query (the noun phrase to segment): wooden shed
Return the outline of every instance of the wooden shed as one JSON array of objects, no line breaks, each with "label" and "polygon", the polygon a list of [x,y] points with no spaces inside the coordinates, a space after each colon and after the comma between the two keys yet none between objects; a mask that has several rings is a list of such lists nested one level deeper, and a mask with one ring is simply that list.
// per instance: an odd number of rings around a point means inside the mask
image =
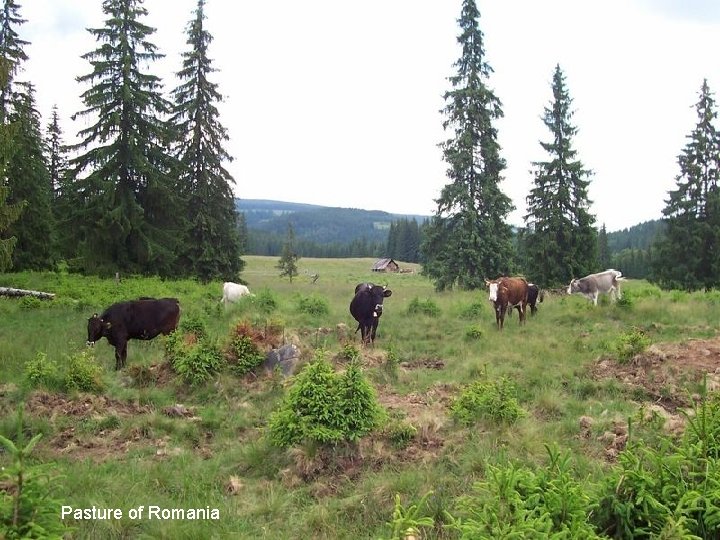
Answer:
[{"label": "wooden shed", "polygon": [[382,258],[375,262],[371,269],[372,271],[377,272],[398,272],[400,269],[399,265],[391,258]]}]

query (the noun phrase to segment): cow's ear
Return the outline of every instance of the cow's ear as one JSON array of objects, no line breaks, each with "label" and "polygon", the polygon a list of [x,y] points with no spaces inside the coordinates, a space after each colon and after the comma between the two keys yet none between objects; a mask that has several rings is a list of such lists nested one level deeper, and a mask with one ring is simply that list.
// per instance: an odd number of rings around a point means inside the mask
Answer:
[{"label": "cow's ear", "polygon": [[94,319],[98,318],[98,314],[96,313],[95,312],[92,316],[93,320]]},{"label": "cow's ear", "polygon": [[385,289],[383,293],[384,298],[385,297],[388,297],[392,295],[392,291],[389,289]]}]

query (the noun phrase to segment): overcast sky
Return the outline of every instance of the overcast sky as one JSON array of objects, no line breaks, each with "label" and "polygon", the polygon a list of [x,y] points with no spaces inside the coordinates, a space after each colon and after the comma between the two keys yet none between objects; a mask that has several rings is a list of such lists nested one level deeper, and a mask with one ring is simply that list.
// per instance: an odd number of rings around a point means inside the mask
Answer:
[{"label": "overcast sky", "polygon": [[[208,53],[219,71],[213,76],[226,100],[220,105],[221,121],[231,136],[226,148],[235,159],[227,167],[236,180],[235,193],[240,198],[269,199],[427,215],[434,213],[441,188],[448,182],[438,143],[451,136],[442,130],[443,98],[460,52],[457,39],[461,0],[366,0],[362,2],[330,0],[206,0],[206,27],[214,38]],[[676,160],[697,120],[694,106],[704,77],[714,93],[720,89],[720,70],[717,41],[720,30],[720,3],[716,0],[609,0],[590,2],[571,0],[478,0],[487,60],[494,71],[487,83],[503,104],[504,118],[497,122],[501,155],[508,163],[501,186],[517,206],[508,221],[521,226],[531,185],[531,163],[548,158],[538,143],[551,137],[540,116],[550,103],[552,74],[556,63],[563,69],[575,112],[573,123],[580,129],[574,143],[581,161],[594,172],[590,189],[591,211],[610,232],[659,217],[679,171]],[[16,0],[27,23],[18,29],[22,38],[30,42],[25,70],[17,79],[33,81],[45,127],[53,104],[58,105],[66,142],[73,143],[86,120],[70,121],[70,116],[84,108],[79,96],[88,88],[74,79],[90,72],[90,64],[79,57],[98,46],[86,29],[105,26],[100,0]],[[145,0],[148,17],[143,21],[158,30],[150,39],[166,57],[149,68],[163,79],[168,92],[178,84],[174,74],[181,68],[181,53],[188,50],[186,30],[197,0]]]}]

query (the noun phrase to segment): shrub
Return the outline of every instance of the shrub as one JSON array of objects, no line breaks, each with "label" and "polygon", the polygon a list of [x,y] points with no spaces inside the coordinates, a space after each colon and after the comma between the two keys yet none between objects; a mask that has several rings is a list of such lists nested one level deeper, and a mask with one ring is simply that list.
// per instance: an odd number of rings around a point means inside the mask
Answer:
[{"label": "shrub", "polygon": [[386,434],[389,440],[396,449],[405,449],[415,438],[418,432],[417,428],[411,424],[403,421],[396,421],[389,425],[386,430]]},{"label": "shrub", "polygon": [[465,332],[465,337],[468,339],[472,339],[476,340],[482,338],[483,334],[483,331],[480,325],[475,324],[468,327]]},{"label": "shrub", "polygon": [[216,345],[210,344],[203,340],[183,348],[182,352],[178,356],[173,364],[178,374],[183,378],[185,382],[193,386],[202,384],[209,380],[212,376],[220,370],[223,364],[223,357]]},{"label": "shrub", "polygon": [[66,389],[73,390],[96,393],[102,392],[104,388],[104,383],[102,379],[102,369],[95,361],[92,351],[86,350],[73,355],[69,357],[68,368],[64,380]]},{"label": "shrub", "polygon": [[411,300],[406,312],[411,315],[423,314],[432,317],[438,317],[442,313],[438,305],[431,299],[420,300],[420,299],[416,297]]},{"label": "shrub", "polygon": [[231,370],[236,376],[243,376],[261,365],[265,359],[265,355],[261,353],[251,337],[244,335],[236,335],[231,342],[230,346],[232,353],[231,355],[232,361],[228,363]]},{"label": "shrub", "polygon": [[503,423],[512,424],[525,413],[518,404],[515,388],[508,379],[503,378],[498,381],[479,380],[466,387],[458,398],[456,398],[451,407],[451,413],[454,418],[463,424],[470,425],[481,419],[486,419],[496,423]]},{"label": "shrub", "polygon": [[223,357],[218,347],[207,339],[197,339],[194,334],[183,335],[180,331],[176,331],[167,336],[165,343],[166,355],[174,369],[183,379],[187,383],[194,386],[204,383],[220,370],[223,364]]},{"label": "shrub", "polygon": [[254,300],[254,304],[258,310],[264,313],[268,314],[274,311],[278,308],[279,303],[275,295],[272,291],[267,288],[264,288],[258,292]]},{"label": "shrub", "polygon": [[345,343],[342,348],[338,356],[343,359],[352,361],[360,358],[360,352],[358,348],[354,344],[350,343]]},{"label": "shrub", "polygon": [[286,447],[302,444],[335,445],[342,442],[354,442],[371,431],[379,424],[382,414],[375,392],[364,376],[357,361],[351,362],[344,374],[337,374],[332,367],[324,358],[321,352],[317,357],[302,369],[279,408],[270,417],[269,425],[271,441],[277,446]]},{"label": "shrub", "polygon": [[195,314],[184,315],[181,321],[179,327],[182,334],[193,334],[199,339],[203,339],[207,337],[207,327],[206,320],[202,317]]},{"label": "shrub", "polygon": [[19,305],[20,309],[37,309],[45,307],[46,305],[43,300],[32,296],[24,296],[19,300]]},{"label": "shrub", "polygon": [[641,353],[646,350],[650,343],[650,341],[642,330],[636,327],[634,327],[619,336],[613,347],[618,359],[621,363],[625,363],[636,355]]},{"label": "shrub", "polygon": [[298,299],[298,311],[315,316],[326,315],[330,312],[328,301],[324,298],[314,295],[308,296],[300,296]]},{"label": "shrub", "polygon": [[617,307],[625,309],[630,309],[634,306],[635,300],[635,295],[628,291],[627,291],[622,294],[622,297],[617,300],[616,305]]},{"label": "shrub", "polygon": [[42,352],[38,352],[33,360],[28,361],[25,366],[25,377],[32,387],[42,386],[49,389],[57,388],[59,385],[59,377],[57,364],[53,361],[48,359],[46,354]]},{"label": "shrub", "polygon": [[485,302],[474,302],[468,306],[464,307],[460,312],[460,316],[461,318],[474,320],[482,317],[483,313],[487,311],[488,308]]}]

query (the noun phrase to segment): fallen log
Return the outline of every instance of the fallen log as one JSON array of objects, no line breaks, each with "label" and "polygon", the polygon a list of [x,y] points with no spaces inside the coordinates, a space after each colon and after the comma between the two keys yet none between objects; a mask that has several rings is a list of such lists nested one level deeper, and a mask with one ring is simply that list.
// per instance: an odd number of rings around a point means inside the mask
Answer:
[{"label": "fallen log", "polygon": [[53,299],[55,296],[55,294],[46,292],[30,290],[12,288],[4,287],[0,287],[0,296],[18,297],[25,296],[32,296],[41,299]]}]

